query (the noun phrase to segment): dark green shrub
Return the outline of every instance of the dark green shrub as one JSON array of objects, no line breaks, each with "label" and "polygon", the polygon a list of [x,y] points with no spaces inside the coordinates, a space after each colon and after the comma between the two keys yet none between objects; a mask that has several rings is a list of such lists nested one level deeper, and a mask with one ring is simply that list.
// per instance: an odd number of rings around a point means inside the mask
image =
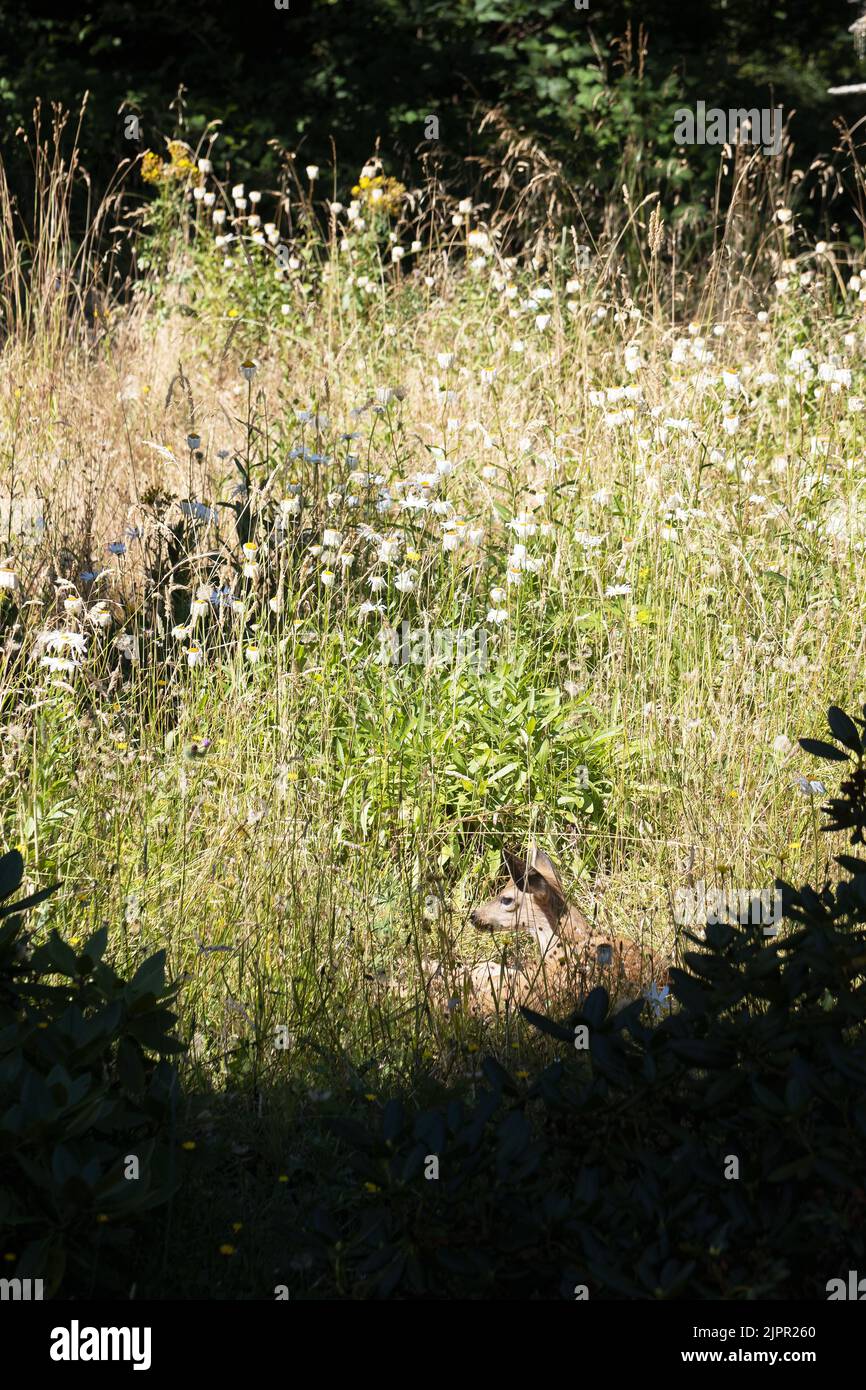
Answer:
[{"label": "dark green shrub", "polygon": [[166,1201],[176,1187],[170,1143],[178,1077],[167,1057],[184,1049],[172,1035],[176,1019],[167,1006],[176,991],[164,984],[164,952],[151,956],[127,983],[103,959],[109,933],[103,927],[77,953],[55,933],[34,949],[22,913],[51,894],[54,887],[15,902],[8,901],[21,884],[25,864],[17,850],[0,857],[0,1246],[4,1276],[42,1277],[48,1293],[87,1295],[117,1282],[118,1262],[139,1214]]},{"label": "dark green shrub", "polygon": [[[126,0],[93,0],[84,23],[74,7],[6,4],[0,63],[0,142],[21,196],[29,186],[30,159],[15,130],[28,127],[35,98],[77,110],[85,91],[90,91],[81,158],[100,196],[119,161],[162,146],[160,132],[172,134],[177,86],[185,86],[183,134],[195,144],[211,119],[222,119],[217,158],[231,160],[231,175],[271,187],[278,171],[275,143],[324,164],[334,136],[341,164],[338,196],[343,197],[379,137],[395,173],[418,175],[421,157],[485,156],[497,160],[496,125],[481,126],[481,113],[492,108],[561,163],[587,212],[606,199],[616,205],[626,179],[633,195],[659,188],[667,217],[678,219],[689,205],[697,215],[714,196],[719,154],[713,146],[682,149],[673,143],[674,110],[706,98],[708,106],[759,107],[778,104],[797,113],[794,130],[800,169],[833,147],[835,113],[857,120],[858,98],[830,98],[828,85],[858,81],[857,54],[846,28],[845,6],[804,6],[781,0],[758,0],[747,6],[712,0],[697,7],[659,0],[649,7],[625,0],[580,10],[564,0],[355,0],[350,5],[318,0],[279,12],[271,2],[253,6],[215,5],[206,0],[138,6]],[[532,196],[531,171],[512,171],[521,204]],[[124,115],[141,115],[141,140],[126,139]],[[428,114],[441,118],[441,138],[432,141],[424,134]]]},{"label": "dark green shrub", "polygon": [[[454,1099],[421,1113],[395,1099],[386,1104],[378,1126],[342,1118],[333,1125],[349,1146],[356,1185],[341,1210],[319,1215],[310,1242],[324,1260],[340,1240],[336,1265],[343,1291],[353,1296],[575,1298],[585,1285],[589,1297],[734,1299],[825,1298],[827,1281],[866,1267],[864,1168],[866,1146],[866,860],[842,854],[837,861],[847,877],[818,891],[779,883],[786,924],[769,940],[760,925],[707,925],[704,936],[689,934],[682,968],[670,972],[675,1011],[653,1026],[639,1001],[612,1015],[605,991],[594,989],[579,1011],[561,1023],[524,1012],[531,1023],[557,1040],[561,1055],[525,1085],[490,1057],[482,1064],[487,1083],[472,1103]],[[825,829],[849,828],[854,843],[863,843],[866,818],[863,719],[853,720],[834,707],[829,713],[830,730],[846,750],[804,739],[807,752],[854,764]],[[577,1025],[588,1027],[588,1050],[574,1047]],[[430,1155],[439,1158],[439,1178],[424,1178]]]}]

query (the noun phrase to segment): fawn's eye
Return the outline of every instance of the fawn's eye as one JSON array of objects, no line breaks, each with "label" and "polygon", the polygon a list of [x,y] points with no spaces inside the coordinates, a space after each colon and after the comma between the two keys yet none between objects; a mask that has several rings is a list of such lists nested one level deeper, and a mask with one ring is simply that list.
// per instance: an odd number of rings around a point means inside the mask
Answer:
[{"label": "fawn's eye", "polygon": [[500,904],[504,906],[509,907],[514,904],[514,898],[510,895],[505,895],[500,898]]}]

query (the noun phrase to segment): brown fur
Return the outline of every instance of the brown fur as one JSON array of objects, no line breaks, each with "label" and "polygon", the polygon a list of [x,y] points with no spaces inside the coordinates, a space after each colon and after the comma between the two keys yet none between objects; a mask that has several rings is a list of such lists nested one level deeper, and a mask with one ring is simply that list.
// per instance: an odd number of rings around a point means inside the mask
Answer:
[{"label": "brown fur", "polygon": [[[573,1008],[592,987],[601,983],[620,1004],[640,993],[641,957],[636,944],[596,933],[581,910],[567,902],[560,875],[548,855],[534,848],[525,854],[503,853],[509,881],[497,896],[473,909],[471,923],[481,930],[517,933],[518,961],[513,967],[505,967],[498,961],[489,960],[467,972],[461,987],[472,1011],[486,1014],[522,1004],[539,1010],[561,1003]],[[442,993],[442,968],[435,962],[429,962],[427,973],[435,993]]]}]

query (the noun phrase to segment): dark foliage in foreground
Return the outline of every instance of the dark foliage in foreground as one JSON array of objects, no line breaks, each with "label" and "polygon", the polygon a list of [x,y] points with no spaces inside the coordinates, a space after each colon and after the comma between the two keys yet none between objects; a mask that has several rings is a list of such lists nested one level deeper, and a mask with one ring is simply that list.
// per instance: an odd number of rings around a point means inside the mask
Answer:
[{"label": "dark foliage in foreground", "polygon": [[[332,1263],[343,1293],[353,1297],[576,1298],[584,1285],[590,1298],[826,1298],[826,1283],[866,1264],[863,1175],[866,1152],[866,859],[841,855],[842,881],[819,891],[780,883],[785,921],[774,938],[759,925],[708,924],[704,935],[688,934],[682,968],[670,972],[676,1008],[657,1026],[647,1026],[640,1001],[613,1015],[604,990],[592,991],[580,1012],[560,1024],[525,1011],[530,1022],[559,1042],[559,1054],[530,1085],[512,1077],[491,1057],[482,1064],[486,1082],[472,1102],[458,1099],[419,1114],[398,1100],[388,1102],[377,1124],[336,1120],[367,1203],[317,1214],[311,1236],[319,1261]],[[830,732],[843,746],[804,740],[806,750],[851,766],[825,830],[846,828],[860,844],[866,827],[863,719],[852,720],[836,707],[829,711]],[[588,1049],[575,1047],[577,1026],[588,1029]],[[439,1159],[439,1178],[424,1176],[431,1155]]]},{"label": "dark foliage in foreground", "polygon": [[81,1295],[123,1288],[123,1265],[135,1217],[167,1200],[175,1187],[170,1142],[177,1073],[166,1057],[184,1049],[172,1036],[176,1017],[166,1006],[175,991],[165,987],[163,951],[146,960],[128,983],[101,959],[108,943],[106,927],[95,933],[78,953],[54,932],[45,943],[33,949],[23,913],[48,897],[54,888],[8,903],[22,881],[25,864],[15,849],[0,858],[0,1253],[4,1277],[44,1278],[46,1298],[64,1282]]}]

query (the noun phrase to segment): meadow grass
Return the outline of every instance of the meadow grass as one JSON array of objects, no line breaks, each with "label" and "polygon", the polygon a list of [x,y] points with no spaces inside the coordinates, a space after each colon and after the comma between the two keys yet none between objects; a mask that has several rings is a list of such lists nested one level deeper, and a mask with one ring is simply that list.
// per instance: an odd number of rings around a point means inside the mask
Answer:
[{"label": "meadow grass", "polygon": [[[846,249],[811,245],[794,218],[776,219],[747,258],[732,232],[701,283],[677,283],[662,212],[631,214],[617,245],[578,253],[575,236],[549,234],[530,257],[505,257],[483,209],[386,184],[383,212],[372,165],[354,217],[321,210],[313,179],[263,202],[282,223],[265,236],[209,172],[193,178],[177,151],[128,239],[138,270],[122,297],[98,280],[60,315],[45,304],[45,284],[71,271],[62,240],[34,299],[22,291],[28,255],[18,252],[18,300],[6,296],[1,398],[3,522],[3,841],[22,845],[32,883],[64,882],[34,923],[76,942],[107,921],[118,969],[164,947],[179,996],[187,1088],[210,1102],[179,1119],[200,1146],[239,1096],[266,1191],[252,1218],[267,1230],[276,1206],[299,1202],[279,1187],[279,1172],[317,1172],[335,1152],[303,1119],[335,1087],[376,1098],[390,1088],[473,1082],[481,1046],[520,1058],[538,1048],[511,1014],[479,1022],[465,1005],[443,1011],[426,997],[420,963],[435,956],[459,996],[461,967],[489,957],[492,945],[467,923],[470,907],[493,892],[503,844],[541,843],[560,864],[570,895],[602,929],[642,942],[648,984],[677,952],[671,897],[685,882],[760,887],[823,876],[835,845],[816,833],[819,797],[796,779],[818,775],[794,741],[819,729],[826,702],[864,703],[863,303]],[[391,660],[404,621],[414,630],[486,633],[486,661]],[[211,1208],[206,1164],[199,1174],[203,1249],[229,1239]],[[17,499],[38,499],[45,528],[16,536],[11,520]],[[235,1181],[249,1230],[247,1145],[238,1142]],[[221,227],[191,190],[197,179],[229,213]],[[214,1273],[208,1256],[200,1279],[244,1288],[242,1274]],[[618,257],[628,250],[644,269],[630,278]]]}]

